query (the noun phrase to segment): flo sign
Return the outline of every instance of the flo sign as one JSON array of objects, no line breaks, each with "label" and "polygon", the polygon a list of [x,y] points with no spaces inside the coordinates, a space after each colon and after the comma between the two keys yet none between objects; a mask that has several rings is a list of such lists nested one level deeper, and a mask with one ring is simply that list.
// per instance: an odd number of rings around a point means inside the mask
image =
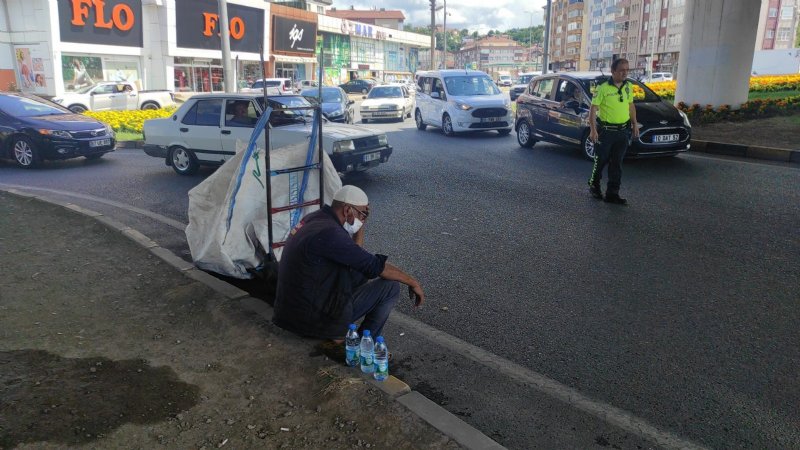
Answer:
[{"label": "flo sign", "polygon": [[61,42],[67,42],[110,45],[119,46],[142,47],[142,9],[141,0],[61,0],[57,1],[59,16],[60,36]]},{"label": "flo sign", "polygon": [[299,53],[314,54],[316,45],[317,23],[298,20],[280,16],[273,16],[273,29],[272,33],[273,51],[293,53]]}]

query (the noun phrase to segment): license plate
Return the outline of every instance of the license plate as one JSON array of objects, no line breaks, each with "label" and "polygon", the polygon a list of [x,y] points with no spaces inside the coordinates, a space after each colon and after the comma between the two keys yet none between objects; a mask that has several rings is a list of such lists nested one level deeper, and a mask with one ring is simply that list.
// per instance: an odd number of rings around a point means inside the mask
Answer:
[{"label": "license plate", "polygon": [[106,146],[111,144],[111,140],[109,139],[102,139],[98,140],[90,141],[89,144],[90,147],[95,147]]},{"label": "license plate", "polygon": [[365,162],[369,162],[371,161],[380,159],[380,152],[374,152],[376,153],[371,153],[363,155],[363,161]]},{"label": "license plate", "polygon": [[496,117],[488,117],[486,118],[481,118],[481,123],[495,122],[500,120],[500,118]]},{"label": "license plate", "polygon": [[655,143],[666,143],[677,142],[679,139],[679,134],[669,134],[665,135],[655,135],[653,139],[654,144]]}]

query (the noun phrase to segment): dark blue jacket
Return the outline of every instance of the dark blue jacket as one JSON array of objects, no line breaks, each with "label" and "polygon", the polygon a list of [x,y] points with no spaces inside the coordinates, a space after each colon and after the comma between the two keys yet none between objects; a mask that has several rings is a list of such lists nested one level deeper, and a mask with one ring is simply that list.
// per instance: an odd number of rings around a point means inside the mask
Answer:
[{"label": "dark blue jacket", "polygon": [[343,228],[336,215],[330,207],[325,206],[320,210],[308,215],[292,230],[283,250],[278,272],[278,281],[273,320],[276,325],[302,335],[323,338],[343,338],[350,323],[357,318],[353,317],[352,293],[359,285],[383,272],[387,256],[373,255],[357,245]]}]

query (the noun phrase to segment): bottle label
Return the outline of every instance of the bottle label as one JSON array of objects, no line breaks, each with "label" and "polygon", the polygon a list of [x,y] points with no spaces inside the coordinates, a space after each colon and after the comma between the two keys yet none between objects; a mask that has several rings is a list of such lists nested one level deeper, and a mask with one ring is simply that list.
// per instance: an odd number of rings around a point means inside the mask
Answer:
[{"label": "bottle label", "polygon": [[361,365],[368,366],[374,365],[373,364],[373,359],[372,355],[361,355]]},{"label": "bottle label", "polygon": [[381,374],[385,374],[384,375],[388,374],[388,361],[381,361],[376,363],[376,371]]},{"label": "bottle label", "polygon": [[349,361],[354,361],[358,359],[358,351],[354,349],[346,349],[346,360]]}]

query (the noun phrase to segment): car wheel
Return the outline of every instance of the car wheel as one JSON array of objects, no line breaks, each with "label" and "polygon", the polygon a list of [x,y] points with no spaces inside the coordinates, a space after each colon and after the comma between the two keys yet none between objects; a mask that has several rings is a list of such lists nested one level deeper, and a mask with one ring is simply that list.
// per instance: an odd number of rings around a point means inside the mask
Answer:
[{"label": "car wheel", "polygon": [[365,88],[362,88],[361,93],[363,94],[367,94],[368,92],[369,91]]},{"label": "car wheel", "polygon": [[426,129],[427,125],[424,123],[420,110],[416,110],[415,115],[415,119],[416,125],[418,130],[424,131]]},{"label": "car wheel", "polygon": [[148,102],[143,103],[141,107],[142,110],[153,110],[160,109],[160,107],[157,103],[148,101]]},{"label": "car wheel", "polygon": [[448,114],[444,114],[442,120],[442,128],[443,132],[446,136],[451,137],[455,135],[455,133],[453,129],[452,121],[449,115]]},{"label": "car wheel", "polygon": [[589,138],[589,133],[587,132],[582,141],[582,147],[584,155],[590,160],[594,161],[595,157],[594,144]]},{"label": "car wheel", "polygon": [[82,105],[71,105],[67,108],[74,113],[79,114],[80,114],[87,111],[88,109]]},{"label": "car wheel", "polygon": [[518,144],[522,147],[529,148],[533,147],[536,141],[534,140],[531,132],[531,128],[527,121],[522,120],[520,123],[517,130],[517,136]]},{"label": "car wheel", "polygon": [[37,150],[29,138],[22,136],[23,137],[18,137],[13,141],[12,150],[15,161],[20,167],[28,169],[33,168],[40,164],[41,158]]},{"label": "car wheel", "polygon": [[171,164],[176,173],[183,175],[192,175],[196,173],[199,167],[199,164],[196,157],[193,152],[182,147],[174,147],[169,154]]},{"label": "car wheel", "polygon": [[87,155],[84,157],[88,160],[97,160],[103,157],[104,155],[104,153],[98,153],[100,154],[95,154]]},{"label": "car wheel", "polygon": [[507,136],[510,134],[511,130],[512,129],[499,129],[501,130],[497,130],[500,137],[501,136]]},{"label": "car wheel", "polygon": [[370,121],[367,119],[363,119],[362,117],[361,121],[362,123],[366,124]]}]

